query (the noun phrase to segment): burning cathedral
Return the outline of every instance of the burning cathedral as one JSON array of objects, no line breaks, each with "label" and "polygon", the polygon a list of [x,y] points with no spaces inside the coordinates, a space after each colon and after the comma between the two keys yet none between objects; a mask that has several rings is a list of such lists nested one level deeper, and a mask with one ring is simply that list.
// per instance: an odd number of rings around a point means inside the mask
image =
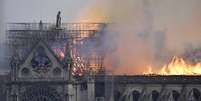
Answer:
[{"label": "burning cathedral", "polygon": [[110,75],[105,72],[105,68],[103,64],[104,60],[104,50],[99,48],[101,37],[104,33],[107,24],[103,23],[61,23],[60,11],[59,13],[58,11],[56,24],[52,23],[44,23],[41,21],[38,23],[9,23],[7,27],[7,34],[8,42],[7,42],[9,65],[10,70],[8,74],[0,76],[1,81],[0,86],[0,96],[2,101],[201,101],[201,76],[197,75],[136,75],[132,76],[124,75]]}]

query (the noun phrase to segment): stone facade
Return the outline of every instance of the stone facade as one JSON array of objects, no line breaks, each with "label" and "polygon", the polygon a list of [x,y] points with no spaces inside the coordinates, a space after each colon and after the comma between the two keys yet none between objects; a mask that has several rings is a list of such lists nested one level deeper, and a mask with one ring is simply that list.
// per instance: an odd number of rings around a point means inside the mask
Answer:
[{"label": "stone facade", "polygon": [[[18,29],[19,25],[16,29],[8,31],[11,35],[12,34],[15,40],[11,43],[16,47],[16,43],[21,44],[21,43],[26,44],[27,41],[26,49],[21,49],[23,47],[19,47],[21,50],[31,50],[26,54],[22,52],[23,58],[19,55],[19,51],[14,47],[13,52],[10,63],[10,71],[8,74],[0,76],[0,101],[201,101],[201,76],[173,76],[151,75],[139,75],[131,76],[121,75],[123,76],[114,75],[114,76],[102,74],[95,74],[91,71],[87,71],[84,75],[76,77],[72,75],[72,71],[71,56],[68,50],[62,62],[58,57],[50,46],[52,39],[60,40],[59,45],[64,41],[68,43],[67,39],[70,39],[69,34],[75,35],[75,32],[79,34],[79,29],[71,29],[73,28],[78,28],[73,25],[80,25],[78,24],[66,24],[69,26],[67,27],[63,29],[57,27],[55,31],[44,26],[38,30],[37,27],[30,27],[33,29],[27,29],[27,25],[33,25],[31,24],[25,24],[25,29]],[[88,33],[94,33],[96,32],[101,33],[101,31],[94,30],[88,29],[87,34]],[[29,38],[33,33],[36,35],[34,38]],[[83,26],[83,24],[79,24],[83,27],[89,28],[89,25]],[[20,40],[16,40],[19,36]],[[71,28],[67,30],[68,27]]]},{"label": "stone facade", "polygon": [[107,90],[105,94],[105,100],[108,101],[201,101],[200,93],[201,89],[201,84],[200,86],[201,80],[201,76],[174,76],[150,75],[142,76],[144,75],[139,76],[135,75],[137,76],[120,76],[108,77],[108,79],[106,79],[106,86],[105,86]]},{"label": "stone facade", "polygon": [[34,47],[27,57],[23,61],[19,61],[18,55],[14,55],[13,59],[12,59],[10,76],[6,84],[7,86],[7,90],[6,88],[7,94],[7,100],[5,101],[84,101],[82,100],[89,101],[94,101],[95,98],[94,93],[94,82],[93,78],[90,77],[92,76],[83,77],[83,79],[78,79],[80,80],[73,79],[71,74],[70,71],[70,67],[67,65],[62,64],[46,43],[42,41],[39,41]]},{"label": "stone facade", "polygon": [[70,70],[70,65],[64,64],[60,61],[46,43],[41,40],[35,45],[28,55],[24,60],[20,60],[17,54],[13,55],[11,62],[11,69],[9,74],[0,76],[1,81],[0,84],[0,96],[2,101],[201,101],[201,84],[201,76],[173,76],[151,75],[142,75],[128,76],[124,75],[120,76],[116,75],[117,76],[105,75],[95,75],[92,73],[86,73],[85,76],[79,77],[73,77]]}]

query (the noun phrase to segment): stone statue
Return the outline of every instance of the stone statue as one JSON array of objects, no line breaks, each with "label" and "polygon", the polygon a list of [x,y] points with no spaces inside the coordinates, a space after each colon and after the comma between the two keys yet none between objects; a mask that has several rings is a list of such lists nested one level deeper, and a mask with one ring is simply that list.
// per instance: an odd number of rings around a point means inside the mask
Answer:
[{"label": "stone statue", "polygon": [[40,20],[39,25],[39,29],[42,30],[43,28],[43,24],[42,20]]},{"label": "stone statue", "polygon": [[61,26],[61,11],[58,11],[56,21],[56,28],[60,28]]}]

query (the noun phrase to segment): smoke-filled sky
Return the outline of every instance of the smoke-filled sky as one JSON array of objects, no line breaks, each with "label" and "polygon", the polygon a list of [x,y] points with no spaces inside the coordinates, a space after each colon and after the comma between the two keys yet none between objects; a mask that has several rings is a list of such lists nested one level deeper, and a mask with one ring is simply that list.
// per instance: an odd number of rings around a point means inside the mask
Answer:
[{"label": "smoke-filled sky", "polygon": [[72,22],[72,21],[79,13],[82,9],[86,7],[89,2],[94,0],[5,0],[5,16],[7,17],[4,19],[8,22],[40,22],[38,21],[42,19],[43,20],[46,22],[55,22],[56,15],[59,10],[63,11],[62,12],[62,19],[66,22]]},{"label": "smoke-filled sky", "polygon": [[[110,46],[115,46],[112,52],[108,53],[106,60],[106,65],[111,68],[115,68],[115,71],[123,73],[136,73],[144,71],[140,68],[150,64],[161,64],[157,62],[160,60],[168,60],[165,58],[174,55],[179,55],[186,51],[186,48],[190,46],[193,47],[199,47],[201,40],[201,0],[5,0],[1,0],[0,7],[5,8],[0,12],[5,12],[3,13],[4,19],[0,21],[2,26],[2,23],[13,22],[39,22],[41,19],[45,22],[55,22],[57,10],[62,10],[62,20],[65,22],[108,22],[112,24],[108,28],[107,33],[104,42],[103,47],[109,50]],[[1,13],[1,20],[3,18]]]},{"label": "smoke-filled sky", "polygon": [[[105,43],[104,47],[107,48],[115,47],[115,49],[110,49],[114,51],[107,54],[105,63],[106,67],[118,74],[129,74],[140,73],[144,72],[147,66],[151,65],[156,67],[160,67],[162,63],[169,61],[172,56],[174,55],[178,56],[184,54],[188,50],[192,50],[196,48],[200,47],[201,41],[201,5],[200,7],[201,1],[199,0],[97,0],[89,4],[90,5],[82,12],[81,12],[79,20],[87,22],[92,22],[96,21],[101,22],[107,22],[112,23],[108,28],[106,37],[104,41]],[[189,49],[190,46],[193,49]]]}]

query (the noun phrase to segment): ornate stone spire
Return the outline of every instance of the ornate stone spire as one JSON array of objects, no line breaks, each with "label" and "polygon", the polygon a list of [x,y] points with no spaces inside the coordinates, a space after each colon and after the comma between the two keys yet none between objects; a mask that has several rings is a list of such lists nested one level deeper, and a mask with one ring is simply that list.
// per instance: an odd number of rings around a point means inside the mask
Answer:
[{"label": "ornate stone spire", "polygon": [[11,57],[10,64],[11,68],[15,68],[19,66],[21,60],[19,54],[18,50],[16,50],[18,49],[14,50],[13,56]]},{"label": "ornate stone spire", "polygon": [[65,56],[63,60],[63,63],[65,67],[71,67],[73,63],[73,61],[71,55],[71,47],[69,42],[68,41],[65,52]]}]

